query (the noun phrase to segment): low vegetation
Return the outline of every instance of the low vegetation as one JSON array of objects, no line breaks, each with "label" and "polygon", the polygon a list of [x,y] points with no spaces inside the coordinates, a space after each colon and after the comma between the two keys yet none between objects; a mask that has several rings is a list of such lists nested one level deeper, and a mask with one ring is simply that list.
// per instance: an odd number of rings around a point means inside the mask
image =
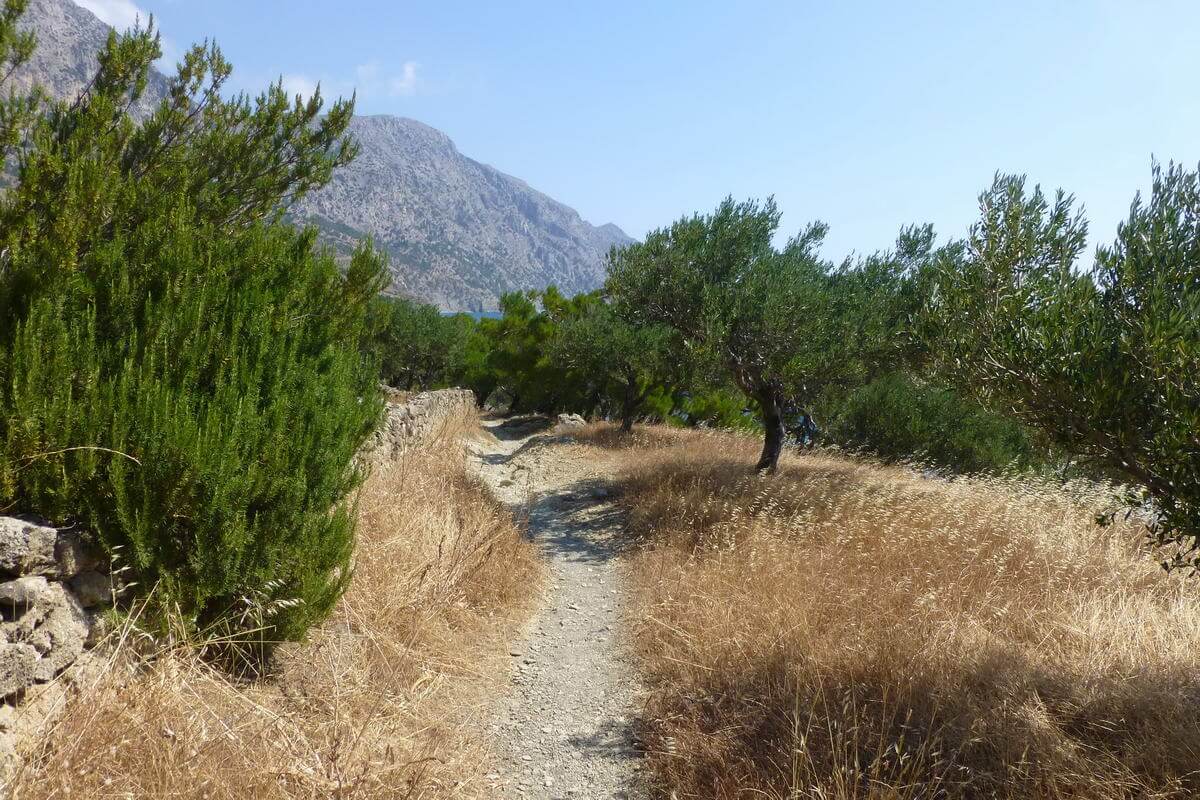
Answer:
[{"label": "low vegetation", "polygon": [[327,621],[312,630],[307,642],[278,649],[271,681],[241,682],[201,660],[186,640],[147,659],[135,656],[142,645],[134,631],[82,702],[75,702],[29,759],[11,786],[12,798],[123,797],[226,798],[434,798],[489,797],[483,785],[484,732],[491,696],[508,667],[506,638],[538,583],[541,566],[507,513],[466,473],[457,429],[450,428],[435,442],[375,471],[360,491],[357,508],[359,536],[353,582]]},{"label": "low vegetation", "polygon": [[[650,692],[642,718],[652,781],[659,796],[706,798],[1106,798],[1195,796],[1200,724],[1189,699],[1200,692],[1200,595],[1193,581],[1161,570],[1143,548],[1143,527],[1132,520],[1102,528],[1094,519],[1113,499],[1104,486],[997,479],[928,480],[913,471],[818,453],[784,458],[778,475],[765,480],[745,468],[756,444],[733,434],[659,431],[624,449],[618,494],[640,547],[628,567],[635,597],[636,651]],[[603,447],[620,438],[602,428],[581,438]]]},{"label": "low vegetation", "polygon": [[959,473],[980,473],[1045,472],[1053,462],[1053,450],[1045,446],[1028,428],[1012,418],[991,412],[973,399],[907,373],[900,371],[887,373],[816,405],[816,414],[825,422],[824,439],[850,451],[860,451],[891,462],[914,462]]}]

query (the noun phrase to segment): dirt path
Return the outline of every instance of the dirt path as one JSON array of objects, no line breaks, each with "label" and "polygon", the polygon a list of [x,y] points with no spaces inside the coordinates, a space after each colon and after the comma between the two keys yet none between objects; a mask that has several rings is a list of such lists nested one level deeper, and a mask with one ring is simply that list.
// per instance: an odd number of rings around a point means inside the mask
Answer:
[{"label": "dirt path", "polygon": [[530,536],[540,545],[551,571],[544,597],[523,639],[512,644],[513,688],[497,709],[492,729],[498,766],[491,776],[498,796],[533,798],[636,798],[635,782],[639,759],[634,746],[632,723],[636,689],[632,669],[624,658],[621,630],[622,599],[616,562],[618,517],[599,465],[551,434],[536,432],[536,422],[484,422],[490,434],[472,445],[472,462],[495,493],[520,515],[527,515]]}]

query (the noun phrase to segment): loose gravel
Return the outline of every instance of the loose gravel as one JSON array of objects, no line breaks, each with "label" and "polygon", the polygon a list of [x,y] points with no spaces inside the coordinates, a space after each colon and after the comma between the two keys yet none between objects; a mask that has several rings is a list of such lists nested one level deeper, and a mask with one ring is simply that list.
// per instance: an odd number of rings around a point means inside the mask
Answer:
[{"label": "loose gravel", "polygon": [[498,498],[528,520],[528,535],[540,546],[550,571],[546,591],[523,637],[511,644],[512,690],[497,707],[491,730],[496,765],[489,778],[497,796],[519,798],[638,798],[637,775],[640,763],[633,724],[638,687],[625,648],[622,593],[618,566],[620,517],[601,465],[570,445],[570,436],[537,431],[537,420],[485,421],[485,435],[471,445],[473,465]]}]

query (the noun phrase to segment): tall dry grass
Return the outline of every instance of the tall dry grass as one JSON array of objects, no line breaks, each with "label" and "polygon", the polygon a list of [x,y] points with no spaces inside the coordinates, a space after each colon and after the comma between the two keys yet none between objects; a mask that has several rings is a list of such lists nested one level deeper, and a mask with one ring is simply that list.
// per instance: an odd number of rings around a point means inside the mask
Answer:
[{"label": "tall dry grass", "polygon": [[466,474],[458,435],[471,421],[462,419],[457,429],[444,430],[440,440],[372,473],[359,498],[360,522],[354,581],[331,619],[305,643],[281,649],[274,674],[265,680],[241,683],[207,665],[182,645],[146,661],[118,653],[106,675],[72,702],[47,739],[30,756],[10,788],[13,798],[428,798],[488,796],[480,781],[483,725],[489,695],[506,665],[505,638],[540,575],[537,559],[506,511]]},{"label": "tall dry grass", "polygon": [[[780,475],[766,478],[751,474],[759,443],[730,435],[673,433],[625,450],[620,496],[642,547],[629,566],[636,595],[636,645],[649,690],[644,720],[651,781],[662,798],[1144,798],[1197,796],[1200,783],[1200,596],[1194,579],[1165,575],[1139,546],[1141,532],[1129,521],[1101,529],[1093,519],[1108,497],[1098,489],[987,479],[932,481],[910,472],[817,453],[785,458]],[[601,430],[580,437],[598,445],[611,444]]]}]

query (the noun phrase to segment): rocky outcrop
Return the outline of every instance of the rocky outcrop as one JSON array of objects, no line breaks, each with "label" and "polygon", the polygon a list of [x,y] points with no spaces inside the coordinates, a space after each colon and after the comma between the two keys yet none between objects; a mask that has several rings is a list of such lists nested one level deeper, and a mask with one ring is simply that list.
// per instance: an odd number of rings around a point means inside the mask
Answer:
[{"label": "rocky outcrop", "polygon": [[381,425],[359,453],[360,462],[371,464],[378,464],[393,460],[409,448],[431,442],[450,427],[475,415],[476,406],[474,394],[468,390],[448,389],[421,393],[406,399],[395,400],[391,389]]},{"label": "rocky outcrop", "polygon": [[50,681],[75,661],[84,650],[93,625],[88,609],[109,603],[112,594],[110,578],[101,571],[103,560],[98,551],[79,530],[61,530],[27,519],[0,516],[0,700],[8,701],[19,696],[34,684]]},{"label": "rocky outcrop", "polygon": [[292,210],[294,217],[317,224],[326,239],[346,253],[367,234],[390,255],[394,292],[411,295],[450,311],[485,311],[498,309],[498,296],[507,291],[543,288],[552,283],[569,295],[594,290],[604,282],[606,255],[611,247],[634,241],[614,224],[595,226],[584,220],[576,210],[534,189],[525,182],[461,154],[447,134],[411,119],[387,116],[356,117],[351,131],[362,147],[358,159],[336,172],[330,185],[307,196]]},{"label": "rocky outcrop", "polygon": [[[23,30],[32,31],[37,37],[38,45],[30,61],[14,73],[4,88],[24,92],[34,86],[41,86],[57,99],[74,99],[88,86],[97,71],[99,54],[106,44],[111,29],[92,13],[69,0],[30,0],[25,13],[17,25]],[[130,109],[136,117],[146,117],[168,93],[167,79],[159,70],[152,70],[148,76],[146,90]]]}]

